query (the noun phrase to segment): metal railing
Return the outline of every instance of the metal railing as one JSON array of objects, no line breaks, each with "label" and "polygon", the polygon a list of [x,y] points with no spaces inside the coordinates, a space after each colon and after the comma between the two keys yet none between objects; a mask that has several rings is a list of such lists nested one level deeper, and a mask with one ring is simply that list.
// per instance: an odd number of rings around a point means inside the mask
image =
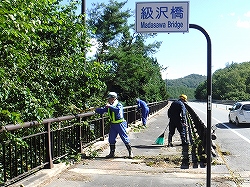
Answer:
[{"label": "metal railing", "polygon": [[[195,112],[188,104],[185,104],[186,110],[187,110],[188,128],[189,137],[192,148],[192,159],[197,161],[193,161],[193,162],[197,162],[199,157],[200,162],[202,162],[206,163],[207,161],[206,155],[207,155],[206,149],[207,145],[207,127],[204,123]],[[216,139],[216,135],[214,134],[212,134],[211,139],[212,137],[211,143],[211,154],[214,156],[216,156],[215,149],[216,148],[214,143],[212,141]],[[214,133],[214,131],[211,132]]]},{"label": "metal railing", "polygon": [[[26,122],[23,124],[11,125],[3,126],[0,130],[0,136],[1,140],[0,147],[0,186],[7,186],[14,183],[43,168],[47,168],[48,169],[53,168],[53,163],[58,160],[71,154],[82,153],[84,147],[86,147],[97,141],[102,141],[108,133],[109,127],[108,119],[107,115],[97,115],[93,112],[88,112],[75,115],[72,115],[55,118],[46,119],[39,123],[38,121]],[[128,123],[130,125],[141,119],[140,113],[137,112],[137,105],[124,107],[124,116]],[[150,103],[148,105],[150,109],[150,115],[165,107],[168,103],[168,101],[164,101],[160,102]]]}]

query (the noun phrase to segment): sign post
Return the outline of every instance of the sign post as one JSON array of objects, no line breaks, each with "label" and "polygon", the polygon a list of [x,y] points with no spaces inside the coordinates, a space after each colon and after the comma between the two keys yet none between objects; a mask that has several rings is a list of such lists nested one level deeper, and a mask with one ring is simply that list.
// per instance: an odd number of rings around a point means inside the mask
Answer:
[{"label": "sign post", "polygon": [[189,2],[180,2],[182,1],[170,2],[136,2],[136,32],[143,33],[160,33],[167,32],[165,33],[176,32],[182,32],[180,33],[188,32],[190,27],[198,30],[202,32],[205,36],[207,40],[207,122],[206,143],[207,165],[207,187],[211,187],[211,129],[212,97],[212,75],[211,71],[212,67],[211,58],[211,40],[207,32],[203,28],[198,25],[193,24],[189,24]]},{"label": "sign post", "polygon": [[212,142],[211,133],[211,122],[212,104],[212,63],[211,40],[206,30],[198,25],[192,24],[190,24],[189,27],[192,28],[196,29],[202,32],[206,38],[207,40],[207,125],[206,140],[206,144],[207,162],[207,181],[206,185],[207,187],[211,187],[211,140]]}]

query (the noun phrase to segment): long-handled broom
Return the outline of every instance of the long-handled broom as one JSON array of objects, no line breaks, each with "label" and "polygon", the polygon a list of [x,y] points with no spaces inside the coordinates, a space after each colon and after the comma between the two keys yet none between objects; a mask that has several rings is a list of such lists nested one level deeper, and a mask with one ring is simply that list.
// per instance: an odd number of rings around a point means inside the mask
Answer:
[{"label": "long-handled broom", "polygon": [[165,133],[168,127],[168,124],[167,126],[162,134],[156,139],[155,143],[159,145],[164,145],[165,135]]}]

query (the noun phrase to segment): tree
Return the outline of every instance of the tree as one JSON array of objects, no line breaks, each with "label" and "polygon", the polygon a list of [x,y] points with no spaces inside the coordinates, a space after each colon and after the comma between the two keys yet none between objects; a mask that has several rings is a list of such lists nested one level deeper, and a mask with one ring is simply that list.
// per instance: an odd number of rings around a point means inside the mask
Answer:
[{"label": "tree", "polygon": [[[214,72],[212,81],[213,91],[212,95],[213,99],[221,100],[248,100],[250,99],[249,86],[250,63],[248,62],[244,62],[239,64],[238,63],[234,63],[228,64],[227,65],[224,69],[220,69]],[[204,93],[206,88],[205,87],[201,85],[198,89],[197,87],[196,93],[198,100],[201,95],[202,95],[201,92]]]},{"label": "tree", "polygon": [[101,3],[96,4],[96,7],[88,11],[89,19],[87,20],[88,26],[93,31],[91,35],[93,37],[98,41],[99,47],[95,57],[97,61],[101,62],[102,64],[111,65],[110,73],[106,79],[104,80],[107,86],[107,91],[115,91],[119,93],[121,100],[125,101],[128,104],[134,104],[136,97],[141,97],[148,101],[154,101],[168,98],[167,97],[165,84],[161,77],[160,72],[161,68],[156,59],[153,59],[151,55],[155,53],[160,46],[161,42],[156,42],[152,44],[145,45],[147,37],[153,37],[154,34],[145,35],[137,33],[133,33],[132,27],[128,23],[128,19],[131,15],[129,10],[122,10],[122,9],[126,2],[117,3],[116,1],[110,0],[108,5]]},{"label": "tree", "polygon": [[81,49],[89,46],[85,27],[83,23],[83,16],[74,14],[77,7],[75,1],[65,6],[60,6],[58,0],[42,0],[38,1],[32,0],[17,0],[13,1],[3,0],[0,3],[0,28],[1,32],[0,47],[0,94],[1,105],[0,112],[0,117],[2,125],[10,123],[14,123],[22,121],[41,120],[45,118],[53,117],[70,113],[69,105],[73,104],[84,107],[86,103],[97,103],[96,98],[101,90],[105,89],[106,85],[101,80],[106,73],[104,66],[98,63],[88,63],[85,67],[84,60],[84,54]]},{"label": "tree", "polygon": [[122,32],[129,29],[129,27],[127,24],[127,19],[132,16],[131,15],[130,10],[124,10],[126,11],[120,10],[123,8],[127,1],[118,3],[117,1],[111,0],[110,0],[108,4],[103,3],[99,3],[93,4],[94,8],[88,10],[88,16],[87,23],[91,29],[92,32],[90,32],[92,37],[96,39],[98,43],[98,49],[96,55],[96,59],[100,62],[105,62],[109,60],[106,58],[110,48],[115,47],[117,47],[118,41],[120,40]]},{"label": "tree", "polygon": [[196,89],[195,92],[195,97],[196,99],[200,99],[204,100],[207,99],[207,81],[202,82]]}]

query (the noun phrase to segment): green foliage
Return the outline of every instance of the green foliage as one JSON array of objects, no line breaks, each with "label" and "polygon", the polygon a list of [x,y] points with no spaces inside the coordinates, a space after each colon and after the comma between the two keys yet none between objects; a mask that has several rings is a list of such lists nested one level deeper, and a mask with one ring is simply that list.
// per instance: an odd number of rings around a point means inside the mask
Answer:
[{"label": "green foliage", "polygon": [[196,89],[195,92],[195,98],[198,99],[207,99],[207,81],[202,82]]},{"label": "green foliage", "polygon": [[13,1],[3,0],[0,3],[0,29],[1,33],[0,46],[0,99],[1,103],[0,114],[1,126],[10,123],[21,123],[21,121],[29,121],[36,120],[40,121],[45,118],[60,116],[70,113],[68,106],[72,104],[85,108],[87,104],[99,104],[98,93],[107,87],[101,80],[106,74],[106,66],[96,62],[89,63],[85,61],[84,49],[89,48],[88,39],[86,33],[86,28],[84,24],[82,15],[76,15],[75,11],[77,7],[75,1],[66,6],[60,6],[56,0],[43,0],[39,1],[31,0],[17,0]]},{"label": "green foliage", "polygon": [[61,159],[56,160],[55,163],[65,163],[67,165],[78,163],[80,162],[82,158],[82,154],[73,149],[69,149],[68,151],[67,149],[67,155]]},{"label": "green foliage", "polygon": [[171,98],[179,98],[179,95],[183,94],[183,93],[187,95],[188,97],[188,99],[195,99],[195,90],[199,85],[201,83],[205,81],[206,80],[206,76],[204,76],[196,74],[192,74],[182,78],[169,80],[165,80],[167,85],[167,90],[170,97]]},{"label": "green foliage", "polygon": [[167,91],[169,95],[169,98],[174,99],[178,99],[181,94],[184,94],[188,96],[188,100],[193,99],[194,99],[194,93],[195,89],[194,88],[190,88],[183,86],[177,86],[179,87],[171,86],[167,86]]},{"label": "green foliage", "polygon": [[[121,10],[127,1],[119,3],[112,0],[107,5],[103,3],[97,4],[90,12],[86,27],[84,15],[76,15],[77,1],[72,1],[67,5],[61,6],[60,1],[54,0],[17,0],[13,1],[3,0],[0,3],[0,29],[1,33],[0,46],[0,99],[1,103],[0,112],[1,126],[11,123],[20,124],[24,121],[41,121],[46,118],[55,117],[69,114],[72,112],[69,106],[77,106],[83,110],[88,108],[102,105],[107,91],[116,91],[126,105],[135,104],[135,98],[140,97],[150,102],[167,99],[166,87],[160,73],[161,67],[151,55],[155,53],[160,46],[161,42],[145,45],[147,37],[154,37],[154,34],[144,34],[133,33],[133,27],[128,24],[128,20],[132,15],[130,10]],[[88,62],[85,58],[85,53],[90,46],[90,36],[98,41],[99,45],[95,58]]]},{"label": "green foliage", "polygon": [[[23,139],[19,137],[14,134],[9,133],[9,132],[4,131],[0,134],[0,138],[1,142],[5,143],[5,141],[8,141],[8,143],[12,143],[19,148],[22,147],[28,147],[28,145]],[[1,147],[2,145],[2,144],[0,145]]]},{"label": "green foliage", "polygon": [[87,20],[88,26],[92,31],[91,36],[97,40],[99,44],[99,47],[95,56],[96,60],[110,66],[109,73],[104,81],[107,86],[107,91],[114,91],[119,94],[121,101],[125,101],[127,105],[135,105],[135,98],[139,97],[144,99],[148,102],[157,101],[167,99],[166,87],[164,81],[162,80],[160,72],[161,68],[156,59],[152,59],[151,55],[155,53],[160,46],[161,42],[156,42],[152,44],[145,45],[147,37],[153,37],[154,34],[145,35],[136,33],[132,30],[133,26],[128,24],[128,20],[131,16],[130,10],[122,10],[126,2],[119,3],[116,1],[110,0],[109,4],[97,3],[93,9],[89,10],[89,19]]},{"label": "green foliage", "polygon": [[190,88],[197,88],[197,87],[200,83],[205,81],[207,79],[206,76],[195,74],[191,74],[182,78],[175,79],[171,79],[167,80],[167,85],[170,86],[182,86]]},{"label": "green foliage", "polygon": [[93,146],[94,145],[90,145],[89,147],[88,145],[87,154],[88,158],[94,158],[98,156],[99,156],[99,152],[98,151],[100,150],[96,150]]},{"label": "green foliage", "polygon": [[[222,100],[236,100],[234,101],[243,100],[249,100],[250,98],[250,91],[249,87],[250,79],[250,63],[248,62],[244,62],[242,63],[235,63],[227,64],[227,65],[224,69],[220,69],[214,72],[212,79],[212,87],[213,92],[212,93],[213,99]],[[196,93],[196,98],[199,99],[205,99],[206,97],[206,84],[204,83],[197,88]]]}]

